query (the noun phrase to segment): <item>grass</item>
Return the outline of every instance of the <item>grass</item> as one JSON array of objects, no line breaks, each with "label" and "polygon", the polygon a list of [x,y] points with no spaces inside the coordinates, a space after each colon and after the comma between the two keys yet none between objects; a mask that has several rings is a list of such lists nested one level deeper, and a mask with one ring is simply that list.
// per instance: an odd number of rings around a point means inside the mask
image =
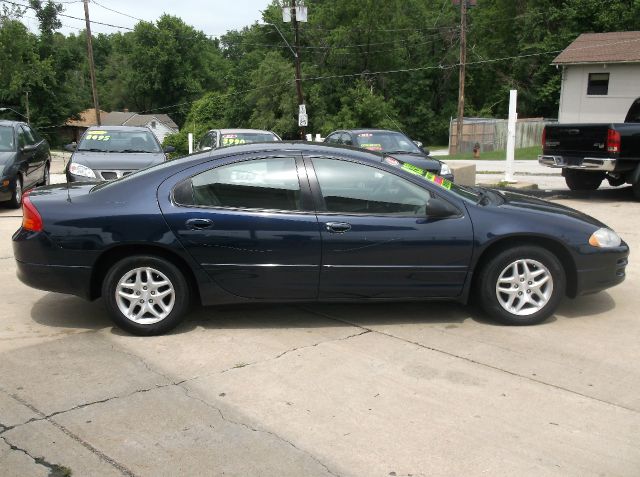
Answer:
[{"label": "grass", "polygon": [[[541,146],[532,146],[534,147],[523,148],[515,150],[515,160],[537,160],[537,156],[543,152]],[[480,160],[506,160],[506,151],[502,150],[500,151],[482,152],[480,156]],[[473,152],[468,153],[456,154],[448,156],[439,156],[438,159],[445,160],[473,160]]]}]

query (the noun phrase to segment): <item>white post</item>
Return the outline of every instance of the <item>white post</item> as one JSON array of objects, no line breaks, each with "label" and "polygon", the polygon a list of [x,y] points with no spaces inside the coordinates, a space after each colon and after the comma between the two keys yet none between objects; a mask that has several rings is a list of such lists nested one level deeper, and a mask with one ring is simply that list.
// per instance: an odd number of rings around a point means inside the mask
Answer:
[{"label": "white post", "polygon": [[509,115],[508,119],[507,140],[506,161],[504,182],[515,183],[517,182],[514,177],[514,168],[515,146],[517,111],[517,90],[510,90]]},{"label": "white post", "polygon": [[188,150],[189,154],[192,154],[193,152],[193,133],[188,133]]}]

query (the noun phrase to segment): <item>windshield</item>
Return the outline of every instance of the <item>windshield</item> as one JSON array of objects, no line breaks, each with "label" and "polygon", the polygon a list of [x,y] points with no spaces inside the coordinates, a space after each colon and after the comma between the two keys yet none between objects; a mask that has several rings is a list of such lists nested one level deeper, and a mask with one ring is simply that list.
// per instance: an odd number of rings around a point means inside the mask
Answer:
[{"label": "windshield", "polygon": [[275,134],[267,132],[238,132],[236,133],[225,133],[221,134],[220,146],[228,146],[242,144],[261,142],[274,142],[279,140]]},{"label": "windshield", "polygon": [[115,153],[160,153],[161,149],[157,141],[151,132],[142,130],[134,131],[108,130],[96,130],[87,131],[77,148],[78,151],[87,151]]},{"label": "windshield", "polygon": [[372,131],[368,132],[363,132],[355,134],[355,141],[357,146],[366,149],[388,153],[399,152],[423,154],[416,144],[411,141],[408,137],[401,133],[389,131]]},{"label": "windshield", "polygon": [[0,126],[0,152],[8,152],[15,151],[15,144],[13,127]]},{"label": "windshield", "polygon": [[395,166],[415,175],[419,176],[425,181],[430,182],[450,191],[461,198],[477,203],[482,197],[482,192],[477,188],[458,185],[442,177],[417,167],[407,162],[404,162],[392,157],[387,156],[383,159],[385,163]]}]

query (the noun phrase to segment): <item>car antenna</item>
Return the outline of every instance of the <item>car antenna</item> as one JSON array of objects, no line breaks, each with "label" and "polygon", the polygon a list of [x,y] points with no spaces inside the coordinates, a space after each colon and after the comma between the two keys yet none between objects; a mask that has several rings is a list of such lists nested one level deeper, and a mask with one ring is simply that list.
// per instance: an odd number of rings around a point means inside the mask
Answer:
[{"label": "car antenna", "polygon": [[406,134],[402,129],[398,123],[385,112],[385,116],[394,123],[394,124],[401,133],[406,135]]}]

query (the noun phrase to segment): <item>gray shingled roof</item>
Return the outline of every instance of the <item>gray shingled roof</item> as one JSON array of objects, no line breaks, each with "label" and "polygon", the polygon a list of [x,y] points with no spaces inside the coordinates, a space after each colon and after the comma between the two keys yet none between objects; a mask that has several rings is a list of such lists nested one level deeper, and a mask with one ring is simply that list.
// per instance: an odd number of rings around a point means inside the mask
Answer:
[{"label": "gray shingled roof", "polygon": [[129,112],[120,112],[116,111],[107,114],[105,118],[101,118],[103,125],[110,125],[145,126],[151,121],[155,120],[169,127],[177,130],[178,128],[177,124],[166,114],[141,114]]},{"label": "gray shingled roof", "polygon": [[552,64],[604,63],[635,62],[640,62],[640,31],[631,31],[627,32],[593,33],[582,34],[561,53],[553,60]]}]

